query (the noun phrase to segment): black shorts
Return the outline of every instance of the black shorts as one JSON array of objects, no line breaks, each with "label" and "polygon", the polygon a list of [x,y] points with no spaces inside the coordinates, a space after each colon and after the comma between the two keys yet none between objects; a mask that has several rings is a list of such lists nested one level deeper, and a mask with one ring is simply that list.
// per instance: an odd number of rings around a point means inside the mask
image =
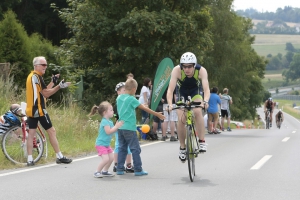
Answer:
[{"label": "black shorts", "polygon": [[39,121],[41,125],[45,130],[51,129],[52,125],[50,118],[48,114],[47,114],[41,117],[36,118],[28,117],[27,119],[27,123],[29,127],[29,129],[36,129]]},{"label": "black shorts", "polygon": [[222,118],[227,117],[228,118],[229,117],[230,118],[231,117],[230,112],[229,110],[221,110],[221,114]]},{"label": "black shorts", "polygon": [[[153,121],[157,123],[162,122],[164,122],[164,120],[160,120],[158,117],[154,116],[153,117]],[[158,105],[157,110],[156,108],[156,112],[163,112],[163,105]]]},{"label": "black shorts", "polygon": [[200,88],[184,89],[180,88],[178,91],[178,101],[181,101],[182,99],[182,97],[184,97],[184,101],[188,100],[188,96],[190,96],[192,100],[195,100],[193,99],[198,98],[202,100],[203,99],[202,94],[203,94],[200,90]]}]

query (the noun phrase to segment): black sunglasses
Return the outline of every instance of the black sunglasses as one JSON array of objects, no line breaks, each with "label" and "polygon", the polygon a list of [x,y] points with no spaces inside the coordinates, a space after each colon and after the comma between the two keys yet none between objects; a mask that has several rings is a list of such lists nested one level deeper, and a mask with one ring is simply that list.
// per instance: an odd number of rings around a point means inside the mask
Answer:
[{"label": "black sunglasses", "polygon": [[44,67],[48,66],[46,65],[48,64],[37,64],[35,65],[40,65]]},{"label": "black sunglasses", "polygon": [[181,65],[181,67],[185,69],[188,68],[189,68],[189,69],[194,67],[194,65]]}]

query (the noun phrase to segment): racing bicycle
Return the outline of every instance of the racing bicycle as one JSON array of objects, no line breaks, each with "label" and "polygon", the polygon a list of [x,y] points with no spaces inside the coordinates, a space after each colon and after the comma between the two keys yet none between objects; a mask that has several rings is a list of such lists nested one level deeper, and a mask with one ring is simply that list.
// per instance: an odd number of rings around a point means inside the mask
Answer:
[{"label": "racing bicycle", "polygon": [[281,116],[279,120],[277,120],[277,126],[280,130],[282,122],[282,119]]},{"label": "racing bicycle", "polygon": [[269,129],[270,127],[270,112],[269,108],[266,112],[266,129]]},{"label": "racing bicycle", "polygon": [[184,109],[186,113],[187,111],[186,120],[186,158],[188,162],[189,177],[190,177],[191,182],[193,182],[195,175],[195,158],[198,157],[199,151],[200,150],[199,143],[197,139],[197,137],[194,126],[194,117],[192,109],[195,108],[202,108],[202,106],[200,106],[201,102],[192,102],[190,96],[189,99],[185,103],[183,98],[181,102],[176,102],[176,107],[172,110],[179,109]]},{"label": "racing bicycle", "polygon": [[[7,159],[16,164],[22,165],[26,165],[27,163],[27,145],[28,127],[26,122],[27,118],[22,116],[21,121],[21,127],[19,126],[14,126],[9,129],[4,133],[1,144],[3,153]],[[37,130],[35,137],[34,135],[33,146],[33,150],[32,154],[34,163],[37,163],[42,157],[47,158],[48,152],[47,142],[46,139],[45,135],[39,125],[36,130]]]}]

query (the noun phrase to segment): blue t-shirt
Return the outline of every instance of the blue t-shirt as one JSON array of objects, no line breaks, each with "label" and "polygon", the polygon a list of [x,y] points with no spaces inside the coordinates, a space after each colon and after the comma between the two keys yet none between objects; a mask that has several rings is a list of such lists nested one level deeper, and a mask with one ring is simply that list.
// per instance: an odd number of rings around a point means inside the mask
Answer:
[{"label": "blue t-shirt", "polygon": [[119,119],[120,121],[124,121],[124,124],[119,129],[123,130],[127,130],[136,131],[136,114],[135,110],[140,104],[140,103],[134,96],[127,94],[122,94],[117,97],[117,110],[119,115]]},{"label": "blue t-shirt", "polygon": [[96,145],[99,146],[106,146],[106,147],[110,146],[111,141],[113,136],[114,136],[115,133],[109,134],[106,133],[104,129],[105,126],[110,126],[110,128],[114,127],[114,125],[112,121],[110,119],[102,118],[99,128],[98,136],[96,140]]},{"label": "blue t-shirt", "polygon": [[219,95],[215,93],[211,93],[210,96],[209,103],[208,101],[209,106],[207,112],[210,113],[217,113],[219,111],[218,107],[218,103],[220,106],[221,102]]}]

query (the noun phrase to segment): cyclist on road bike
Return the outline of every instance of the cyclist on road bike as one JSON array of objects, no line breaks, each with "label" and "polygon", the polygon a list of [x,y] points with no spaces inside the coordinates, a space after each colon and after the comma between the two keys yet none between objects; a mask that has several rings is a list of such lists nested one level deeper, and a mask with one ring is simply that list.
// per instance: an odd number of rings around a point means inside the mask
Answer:
[{"label": "cyclist on road bike", "polygon": [[21,126],[21,123],[18,117],[24,117],[23,113],[22,115],[22,110],[19,104],[13,104],[10,106],[10,110],[1,116],[0,117],[0,135],[4,134],[8,129],[14,126]]},{"label": "cyclist on road bike", "polygon": [[[189,95],[194,102],[204,102],[204,107],[208,109],[208,103],[210,96],[210,92],[207,73],[206,69],[197,63],[197,59],[195,55],[190,52],[185,52],[181,57],[180,61],[180,65],[175,66],[172,71],[169,85],[167,93],[167,100],[169,107],[169,111],[171,111],[173,107],[172,101],[173,99],[173,92],[177,84],[179,88],[178,93],[179,99],[180,101],[182,96],[187,101]],[[185,138],[186,138],[185,129],[186,115],[183,110],[177,109],[178,118],[177,131],[180,144],[179,159],[184,163],[186,159],[186,155]],[[200,145],[200,152],[206,152],[207,149],[204,136],[205,132],[204,120],[202,114],[202,108],[194,108],[193,111],[195,118],[195,128],[198,134]],[[204,91],[204,100],[201,96]]]},{"label": "cyclist on road bike", "polygon": [[280,120],[280,118],[282,123],[284,119],[283,113],[281,109],[279,109],[279,112],[275,115],[276,125]]},{"label": "cyclist on road bike", "polygon": [[272,116],[274,108],[275,102],[273,102],[272,98],[267,98],[269,99],[265,101],[264,105],[265,119],[267,118],[267,112],[265,111],[269,110],[270,112],[270,127],[272,127]]}]

